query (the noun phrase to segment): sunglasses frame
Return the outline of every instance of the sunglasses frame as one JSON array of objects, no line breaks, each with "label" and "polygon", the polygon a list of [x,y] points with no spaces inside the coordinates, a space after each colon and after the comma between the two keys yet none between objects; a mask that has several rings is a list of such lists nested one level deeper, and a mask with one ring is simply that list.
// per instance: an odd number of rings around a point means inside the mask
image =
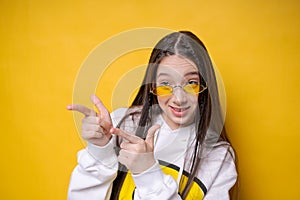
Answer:
[{"label": "sunglasses frame", "polygon": [[[190,94],[199,94],[206,90],[207,88],[208,87],[201,84],[186,84],[182,86],[180,85],[173,86],[171,85],[163,85],[156,87],[150,91],[153,94],[157,96],[168,96],[173,95],[174,90],[176,87],[180,87],[185,93]],[[154,90],[155,90],[160,87],[170,87],[171,89],[171,93],[163,95],[159,95],[154,92]],[[184,87],[188,85],[197,85],[201,86],[199,87],[203,89],[199,90],[199,92],[195,93],[191,93],[185,90]]]}]

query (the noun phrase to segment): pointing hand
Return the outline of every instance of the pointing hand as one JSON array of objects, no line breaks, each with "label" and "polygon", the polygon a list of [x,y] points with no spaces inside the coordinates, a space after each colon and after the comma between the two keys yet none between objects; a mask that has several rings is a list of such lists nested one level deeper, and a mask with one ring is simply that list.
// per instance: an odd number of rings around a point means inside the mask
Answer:
[{"label": "pointing hand", "polygon": [[110,115],[108,111],[99,98],[95,95],[91,95],[90,99],[94,104],[98,110],[99,112],[100,113],[96,113],[94,110],[79,104],[72,104],[67,106],[67,109],[70,110],[79,112],[85,115],[85,116],[82,121],[82,138],[93,144],[100,146],[103,146],[107,144],[111,137],[110,129],[112,128],[112,121]]},{"label": "pointing hand", "polygon": [[120,129],[114,128],[111,129],[111,133],[117,135],[122,138],[126,140],[122,142],[120,146],[121,148],[118,158],[119,162],[126,166],[133,174],[138,174],[143,172],[154,165],[155,164],[154,153],[154,137],[155,133],[160,127],[160,126],[156,124],[151,127],[148,131],[148,132],[147,136],[145,140],[135,135],[133,135],[124,131]]}]

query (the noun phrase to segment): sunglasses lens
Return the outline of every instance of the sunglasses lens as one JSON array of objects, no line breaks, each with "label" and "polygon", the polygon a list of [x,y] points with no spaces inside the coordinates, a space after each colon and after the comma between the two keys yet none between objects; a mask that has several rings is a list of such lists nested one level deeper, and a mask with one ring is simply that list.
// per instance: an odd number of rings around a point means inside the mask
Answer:
[{"label": "sunglasses lens", "polygon": [[[196,94],[200,93],[206,89],[207,88],[203,86],[198,84],[188,84],[184,86],[183,89],[186,93],[192,94]],[[172,95],[173,89],[171,86],[158,86],[151,92],[154,94],[158,96],[163,96]]]},{"label": "sunglasses lens", "polygon": [[200,92],[200,85],[196,84],[188,84],[182,88],[188,93],[192,94],[196,94]]},{"label": "sunglasses lens", "polygon": [[153,91],[153,93],[159,96],[169,95],[172,94],[172,87],[168,86],[160,86],[156,87]]}]

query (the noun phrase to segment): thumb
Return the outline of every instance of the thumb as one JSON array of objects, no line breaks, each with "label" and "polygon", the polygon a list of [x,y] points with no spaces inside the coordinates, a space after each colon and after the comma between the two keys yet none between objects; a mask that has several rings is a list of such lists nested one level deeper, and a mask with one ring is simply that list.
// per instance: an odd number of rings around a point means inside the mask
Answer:
[{"label": "thumb", "polygon": [[148,133],[146,137],[145,141],[149,146],[152,150],[154,147],[154,139],[155,133],[160,127],[160,125],[158,124],[154,124],[156,125],[151,126],[148,131]]}]

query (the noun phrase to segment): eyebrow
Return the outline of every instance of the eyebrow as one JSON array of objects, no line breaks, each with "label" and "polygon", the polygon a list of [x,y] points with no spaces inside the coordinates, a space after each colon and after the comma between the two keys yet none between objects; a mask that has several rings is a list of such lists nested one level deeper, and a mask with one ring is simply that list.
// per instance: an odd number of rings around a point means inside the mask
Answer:
[{"label": "eyebrow", "polygon": [[[199,75],[198,71],[191,71],[193,72],[189,72],[185,74],[184,73],[184,78],[185,76],[194,75]],[[161,76],[170,76],[168,73],[162,72],[158,74],[157,78]]]},{"label": "eyebrow", "polygon": [[193,75],[199,75],[199,72],[197,71],[192,71],[194,72],[189,72],[184,75],[184,76]]}]

